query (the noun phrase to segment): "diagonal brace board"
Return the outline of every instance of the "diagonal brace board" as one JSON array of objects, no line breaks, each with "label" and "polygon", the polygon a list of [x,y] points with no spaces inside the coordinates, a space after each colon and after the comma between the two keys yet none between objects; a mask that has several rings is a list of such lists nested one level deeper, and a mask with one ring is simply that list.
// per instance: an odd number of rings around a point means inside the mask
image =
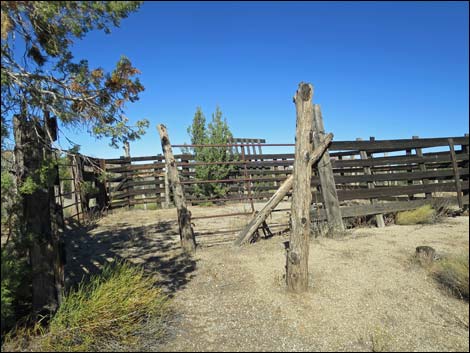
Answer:
[{"label": "diagonal brace board", "polygon": [[[290,190],[293,184],[293,175],[290,175],[281,185],[274,195],[273,195],[263,207],[246,226],[239,234],[233,245],[239,246],[246,242],[250,242],[254,234],[262,223],[264,222],[273,210]],[[311,158],[310,156],[309,165],[311,166],[320,159],[330,143],[333,137],[332,133],[328,134],[313,152]]]}]

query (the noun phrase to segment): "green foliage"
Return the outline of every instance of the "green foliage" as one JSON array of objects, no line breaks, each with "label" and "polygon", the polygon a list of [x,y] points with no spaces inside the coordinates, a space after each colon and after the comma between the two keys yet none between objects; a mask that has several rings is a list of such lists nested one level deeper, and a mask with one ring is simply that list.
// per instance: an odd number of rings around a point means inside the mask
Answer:
[{"label": "green foliage", "polygon": [[11,325],[12,320],[14,316],[14,312],[13,303],[14,298],[13,294],[15,287],[15,285],[11,279],[15,277],[12,276],[14,268],[14,262],[9,257],[4,248],[2,248],[1,251],[1,322],[2,332],[6,326]]},{"label": "green foliage", "polygon": [[[144,88],[137,77],[140,73],[125,56],[121,56],[112,72],[105,72],[103,68],[90,68],[87,60],[75,61],[70,48],[76,39],[81,39],[91,30],[102,30],[109,33],[112,26],[119,26],[122,19],[138,9],[142,2],[128,1],[119,2],[115,1],[2,1],[1,7],[2,23],[1,67],[2,105],[2,140],[9,133],[3,129],[10,125],[7,118],[19,113],[27,119],[37,119],[32,112],[48,110],[66,125],[87,127],[89,132],[99,137],[110,137],[112,146],[117,147],[120,141],[133,140],[140,137],[148,125],[148,120],[140,120],[132,127],[124,114],[124,106],[126,102],[135,102]],[[24,48],[24,52],[20,54],[20,48]]]},{"label": "green foliage", "polygon": [[20,286],[23,283],[27,273],[26,259],[16,252],[13,244],[2,244],[1,253],[1,326],[2,332],[12,327],[16,319],[16,308],[18,300],[21,296],[18,293]]},{"label": "green foliage", "polygon": [[15,187],[13,176],[7,171],[3,171],[2,169],[1,176],[1,195],[2,205],[6,202],[13,196]]},{"label": "green foliage", "polygon": [[41,188],[47,188],[54,185],[57,175],[57,170],[58,162],[54,159],[50,158],[45,160],[44,160],[39,169],[35,171],[25,179],[21,185],[19,185],[19,192],[24,195],[28,194],[31,195],[36,191]]},{"label": "green foliage", "polygon": [[95,187],[93,182],[89,181],[84,181],[80,184],[81,192],[84,194],[91,197],[95,195],[99,192],[98,188]]},{"label": "green foliage", "polygon": [[435,218],[435,212],[431,205],[425,205],[416,209],[408,211],[398,212],[396,218],[396,224],[403,225],[424,224],[433,222]]},{"label": "green foliage", "polygon": [[67,295],[50,323],[49,331],[42,340],[41,347],[43,351],[96,351],[105,349],[110,342],[115,346],[132,346],[138,339],[136,333],[142,324],[151,318],[160,324],[155,325],[155,336],[162,335],[163,321],[167,312],[167,299],[162,293],[160,289],[155,287],[153,279],[145,275],[142,268],[126,263],[117,263],[113,265],[107,265],[99,276],[93,277],[89,283],[82,282],[77,289]]},{"label": "green foliage", "polygon": [[[230,142],[233,136],[230,130],[226,119],[222,117],[222,113],[219,107],[217,107],[210,123],[206,126],[206,120],[202,112],[201,108],[198,107],[194,117],[192,125],[187,129],[191,139],[191,144],[226,144]],[[227,147],[196,147],[192,149],[197,162],[227,162],[233,160]],[[195,169],[196,179],[201,180],[216,180],[227,179],[235,170],[234,165],[217,165],[198,166]],[[205,184],[195,185],[195,191],[197,195],[208,197],[220,197],[226,194],[229,188],[228,184],[220,183]]]}]

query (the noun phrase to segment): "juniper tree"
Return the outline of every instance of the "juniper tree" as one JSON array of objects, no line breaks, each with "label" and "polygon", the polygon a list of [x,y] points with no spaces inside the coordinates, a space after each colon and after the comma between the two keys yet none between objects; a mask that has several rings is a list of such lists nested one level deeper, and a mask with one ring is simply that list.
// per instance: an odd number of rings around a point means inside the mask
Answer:
[{"label": "juniper tree", "polygon": [[[233,136],[220,108],[216,106],[216,111],[212,115],[212,121],[206,126],[206,120],[202,112],[201,108],[198,107],[194,117],[192,125],[187,129],[191,139],[191,144],[226,144],[231,142]],[[196,162],[226,162],[233,160],[227,147],[195,147],[193,150]],[[227,179],[234,170],[233,165],[223,165],[214,164],[210,165],[195,166],[196,179],[201,180],[216,180]],[[209,183],[194,186],[196,194],[211,198],[216,198],[224,196],[228,190],[228,184],[224,183]]]},{"label": "juniper tree", "polygon": [[144,88],[138,78],[139,70],[124,56],[119,59],[114,69],[109,72],[100,67],[91,67],[86,59],[75,60],[71,50],[74,41],[84,38],[87,33],[93,30],[102,30],[108,34],[111,28],[120,25],[121,20],[140,7],[141,2],[125,1],[1,1],[1,96],[2,148],[5,136],[13,130],[15,139],[16,185],[20,193],[21,213],[23,229],[17,233],[29,239],[29,254],[33,272],[33,306],[35,311],[54,311],[58,304],[61,289],[56,266],[59,255],[57,245],[51,237],[50,227],[44,226],[50,221],[49,204],[51,198],[47,175],[49,162],[44,148],[51,144],[51,136],[45,126],[45,112],[50,112],[65,126],[85,129],[98,138],[107,137],[115,148],[121,142],[138,138],[143,134],[148,122],[142,119],[131,126],[124,112],[126,102],[136,102]]}]

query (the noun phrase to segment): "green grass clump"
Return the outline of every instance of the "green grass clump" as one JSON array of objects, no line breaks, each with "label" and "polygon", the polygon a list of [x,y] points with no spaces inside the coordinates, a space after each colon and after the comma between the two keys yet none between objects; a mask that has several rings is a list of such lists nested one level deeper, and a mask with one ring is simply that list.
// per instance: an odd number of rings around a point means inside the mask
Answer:
[{"label": "green grass clump", "polygon": [[167,300],[160,289],[156,288],[152,279],[145,275],[142,268],[121,262],[114,265],[107,265],[99,276],[92,277],[91,281],[85,284],[82,282],[77,289],[66,296],[55,316],[51,319],[48,331],[41,340],[41,350],[50,351],[90,351],[105,350],[108,346],[132,347],[139,339],[138,333],[144,324],[151,322],[154,329],[153,337],[157,338],[163,334],[163,322],[167,309]]},{"label": "green grass clump", "polygon": [[432,223],[435,219],[435,211],[431,205],[425,205],[416,209],[408,211],[398,212],[396,218],[395,223],[399,225],[408,225],[421,224]]},{"label": "green grass clump", "polygon": [[446,257],[435,263],[433,270],[434,276],[438,282],[446,288],[449,289],[452,294],[461,299],[469,300],[469,256],[468,251],[466,253]]}]

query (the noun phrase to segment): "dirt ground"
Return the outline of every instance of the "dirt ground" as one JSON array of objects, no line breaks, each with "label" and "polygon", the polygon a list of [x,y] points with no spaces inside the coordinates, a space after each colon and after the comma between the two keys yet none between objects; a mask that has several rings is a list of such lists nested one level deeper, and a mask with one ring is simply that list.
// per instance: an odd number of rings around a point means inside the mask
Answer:
[{"label": "dirt ground", "polygon": [[[158,282],[172,299],[175,315],[169,323],[167,338],[163,342],[143,344],[142,349],[156,351],[469,351],[469,303],[451,297],[437,285],[424,269],[414,264],[410,259],[418,245],[429,245],[442,255],[469,250],[469,217],[445,218],[442,222],[432,225],[399,226],[393,225],[382,228],[357,228],[338,238],[317,238],[311,240],[309,264],[310,286],[308,293],[297,295],[287,293],[285,286],[285,252],[283,242],[287,240],[287,235],[278,235],[235,250],[230,244],[233,234],[198,236],[199,246],[195,256],[188,258],[180,252],[177,231],[176,210],[150,210],[119,211],[104,218],[86,232],[77,230],[68,234],[67,280],[69,284],[81,278],[84,274],[96,272],[105,262],[118,258],[124,258],[143,265],[150,271],[158,275]],[[240,227],[246,222],[247,216],[228,218],[215,218],[195,220],[196,233]],[[192,207],[193,216],[211,215],[228,211],[244,211],[236,206],[224,207]],[[278,212],[267,223],[281,225],[277,228],[282,230],[288,215]]]}]

